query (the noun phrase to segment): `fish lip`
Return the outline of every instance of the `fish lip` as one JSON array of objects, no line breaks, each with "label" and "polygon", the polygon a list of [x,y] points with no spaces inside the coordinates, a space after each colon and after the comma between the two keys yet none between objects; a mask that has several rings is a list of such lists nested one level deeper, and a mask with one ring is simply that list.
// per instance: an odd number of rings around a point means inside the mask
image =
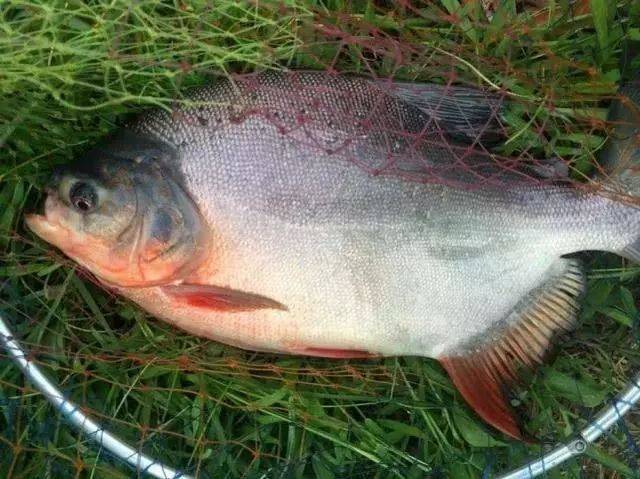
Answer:
[{"label": "fish lip", "polygon": [[44,238],[44,232],[53,230],[55,226],[45,215],[41,214],[34,213],[30,213],[25,215],[25,223],[29,230],[36,234],[38,236]]},{"label": "fish lip", "polygon": [[52,190],[47,196],[45,201],[41,209],[42,213],[29,213],[25,214],[25,223],[28,228],[37,235],[47,240],[46,232],[51,232],[57,227],[61,227],[58,221],[52,221],[50,214],[49,214],[58,201],[57,194]]},{"label": "fish lip", "polygon": [[33,224],[37,221],[47,220],[46,219],[43,215],[36,213],[28,213],[26,214],[25,215],[25,224],[31,229],[32,224]]}]

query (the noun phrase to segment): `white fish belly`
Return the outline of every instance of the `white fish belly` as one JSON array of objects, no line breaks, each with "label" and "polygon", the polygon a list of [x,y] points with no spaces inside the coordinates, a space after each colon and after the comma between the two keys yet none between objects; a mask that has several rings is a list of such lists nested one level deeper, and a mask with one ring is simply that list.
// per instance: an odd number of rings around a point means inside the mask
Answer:
[{"label": "white fish belly", "polygon": [[504,319],[522,298],[545,279],[557,256],[552,245],[534,247],[530,244],[500,252],[477,253],[478,249],[452,251],[441,244],[434,244],[423,227],[412,225],[378,225],[374,228],[294,226],[245,212],[223,235],[228,243],[223,253],[223,269],[216,272],[209,282],[267,296],[287,306],[288,312],[242,314],[249,322],[267,322],[260,336],[244,337],[240,328],[232,341],[251,348],[294,352],[310,348],[362,350],[385,355],[419,355],[436,357],[485,332],[493,325]]}]

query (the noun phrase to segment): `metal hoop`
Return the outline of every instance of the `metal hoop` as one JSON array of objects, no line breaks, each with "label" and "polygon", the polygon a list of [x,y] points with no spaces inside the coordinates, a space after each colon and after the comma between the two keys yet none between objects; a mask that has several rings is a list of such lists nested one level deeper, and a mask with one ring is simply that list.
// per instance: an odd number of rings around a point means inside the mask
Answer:
[{"label": "metal hoop", "polygon": [[499,479],[528,479],[536,477],[547,472],[554,467],[561,464],[571,458],[583,454],[589,444],[594,442],[603,434],[613,427],[640,399],[640,372],[630,383],[626,390],[609,407],[604,410],[572,440],[555,448],[541,457],[517,469],[500,476]]},{"label": "metal hoop", "polygon": [[[25,351],[13,336],[1,313],[0,315],[0,341],[12,359],[34,385],[65,418],[74,426],[83,431],[101,447],[106,449],[123,461],[131,465],[138,471],[159,479],[193,479],[193,477],[169,467],[158,460],[138,452],[126,443],[107,431],[82,412],[78,406],[66,398],[60,390],[46,377],[35,363],[28,358]],[[588,444],[592,443],[612,427],[640,400],[640,374],[638,374],[618,399],[610,406],[604,410],[572,440],[557,447],[540,458],[536,459],[517,469],[499,476],[499,479],[530,479],[541,475],[571,458],[581,455],[586,451]]]},{"label": "metal hoop", "polygon": [[65,418],[74,426],[85,433],[102,448],[110,452],[123,461],[134,467],[137,471],[159,479],[192,479],[191,476],[166,466],[161,462],[146,455],[138,452],[126,443],[107,431],[81,411],[80,407],[66,398],[60,390],[46,377],[35,363],[29,359],[25,351],[13,336],[2,314],[0,314],[0,341],[3,345],[12,359],[34,385]]}]

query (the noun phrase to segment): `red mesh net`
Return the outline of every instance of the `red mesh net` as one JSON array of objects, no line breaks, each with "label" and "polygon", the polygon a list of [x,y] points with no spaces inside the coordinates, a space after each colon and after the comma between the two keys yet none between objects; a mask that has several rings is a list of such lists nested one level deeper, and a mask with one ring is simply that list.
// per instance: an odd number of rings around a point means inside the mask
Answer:
[{"label": "red mesh net", "polygon": [[[11,318],[14,334],[67,395],[106,426],[139,449],[200,477],[469,477],[489,475],[544,453],[545,446],[508,443],[481,423],[457,396],[444,372],[430,359],[394,358],[365,361],[333,361],[245,352],[182,334],[106,290],[70,260],[24,231],[21,212],[33,208],[53,165],[65,163],[110,130],[122,113],[152,106],[169,110],[177,97],[181,108],[195,108],[190,121],[202,127],[193,101],[184,98],[189,87],[209,83],[211,73],[225,72],[248,93],[272,89],[253,72],[265,70],[320,70],[329,75],[328,84],[304,84],[297,73],[286,74],[293,87],[287,105],[234,105],[234,121],[260,116],[294,140],[358,165],[371,173],[467,189],[556,184],[598,192],[631,201],[638,142],[634,90],[616,91],[629,72],[618,68],[622,41],[630,28],[637,28],[624,3],[608,12],[609,37],[603,37],[590,1],[560,6],[538,2],[506,2],[504,7],[482,7],[496,2],[288,2],[223,2],[204,7],[143,1],[124,9],[106,3],[34,5],[23,3],[0,8],[0,22],[7,39],[0,54],[0,83],[4,88],[1,131],[0,306]],[[592,273],[580,331],[565,341],[555,362],[516,396],[530,430],[549,444],[563,439],[587,422],[623,386],[631,369],[640,363],[637,346],[636,269],[622,269],[618,258],[591,258]],[[124,477],[131,472],[66,424],[0,351],[0,477]],[[583,462],[577,459],[564,469],[568,476],[631,477],[637,465],[638,414],[630,418]],[[331,83],[351,75],[366,78],[369,90],[360,91],[363,112],[352,109],[353,95],[341,103],[332,95]],[[628,107],[626,114],[606,120],[612,100]],[[323,122],[344,125],[339,135],[322,136]],[[611,156],[603,155],[614,137],[621,149]]]}]

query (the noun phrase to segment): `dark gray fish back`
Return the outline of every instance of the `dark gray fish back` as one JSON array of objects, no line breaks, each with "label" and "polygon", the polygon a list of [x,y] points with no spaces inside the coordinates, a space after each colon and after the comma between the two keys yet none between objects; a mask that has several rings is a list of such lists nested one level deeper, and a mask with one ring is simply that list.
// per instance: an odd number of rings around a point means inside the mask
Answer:
[{"label": "dark gray fish back", "polygon": [[[469,187],[484,183],[494,185],[507,181],[511,183],[529,178],[530,172],[519,172],[507,159],[507,165],[481,145],[465,143],[446,132],[456,121],[445,116],[457,114],[450,101],[444,103],[442,118],[425,112],[424,106],[404,101],[402,93],[406,88],[398,90],[398,95],[383,89],[384,83],[353,76],[333,75],[321,72],[268,72],[218,80],[213,85],[193,90],[189,96],[192,106],[176,105],[172,112],[156,111],[144,114],[134,128],[139,131],[153,134],[180,148],[188,147],[190,143],[225,134],[229,125],[241,125],[249,118],[261,118],[263,127],[244,132],[248,140],[262,134],[267,125],[275,127],[282,136],[317,155],[338,157],[357,165],[374,175],[393,175],[420,182],[451,183]],[[475,122],[492,111],[496,102],[490,100],[481,109],[484,113],[475,117]],[[437,104],[431,88],[429,98],[424,98],[432,107]],[[472,98],[477,106],[480,101],[477,93]],[[230,139],[231,143],[244,140]]]}]

